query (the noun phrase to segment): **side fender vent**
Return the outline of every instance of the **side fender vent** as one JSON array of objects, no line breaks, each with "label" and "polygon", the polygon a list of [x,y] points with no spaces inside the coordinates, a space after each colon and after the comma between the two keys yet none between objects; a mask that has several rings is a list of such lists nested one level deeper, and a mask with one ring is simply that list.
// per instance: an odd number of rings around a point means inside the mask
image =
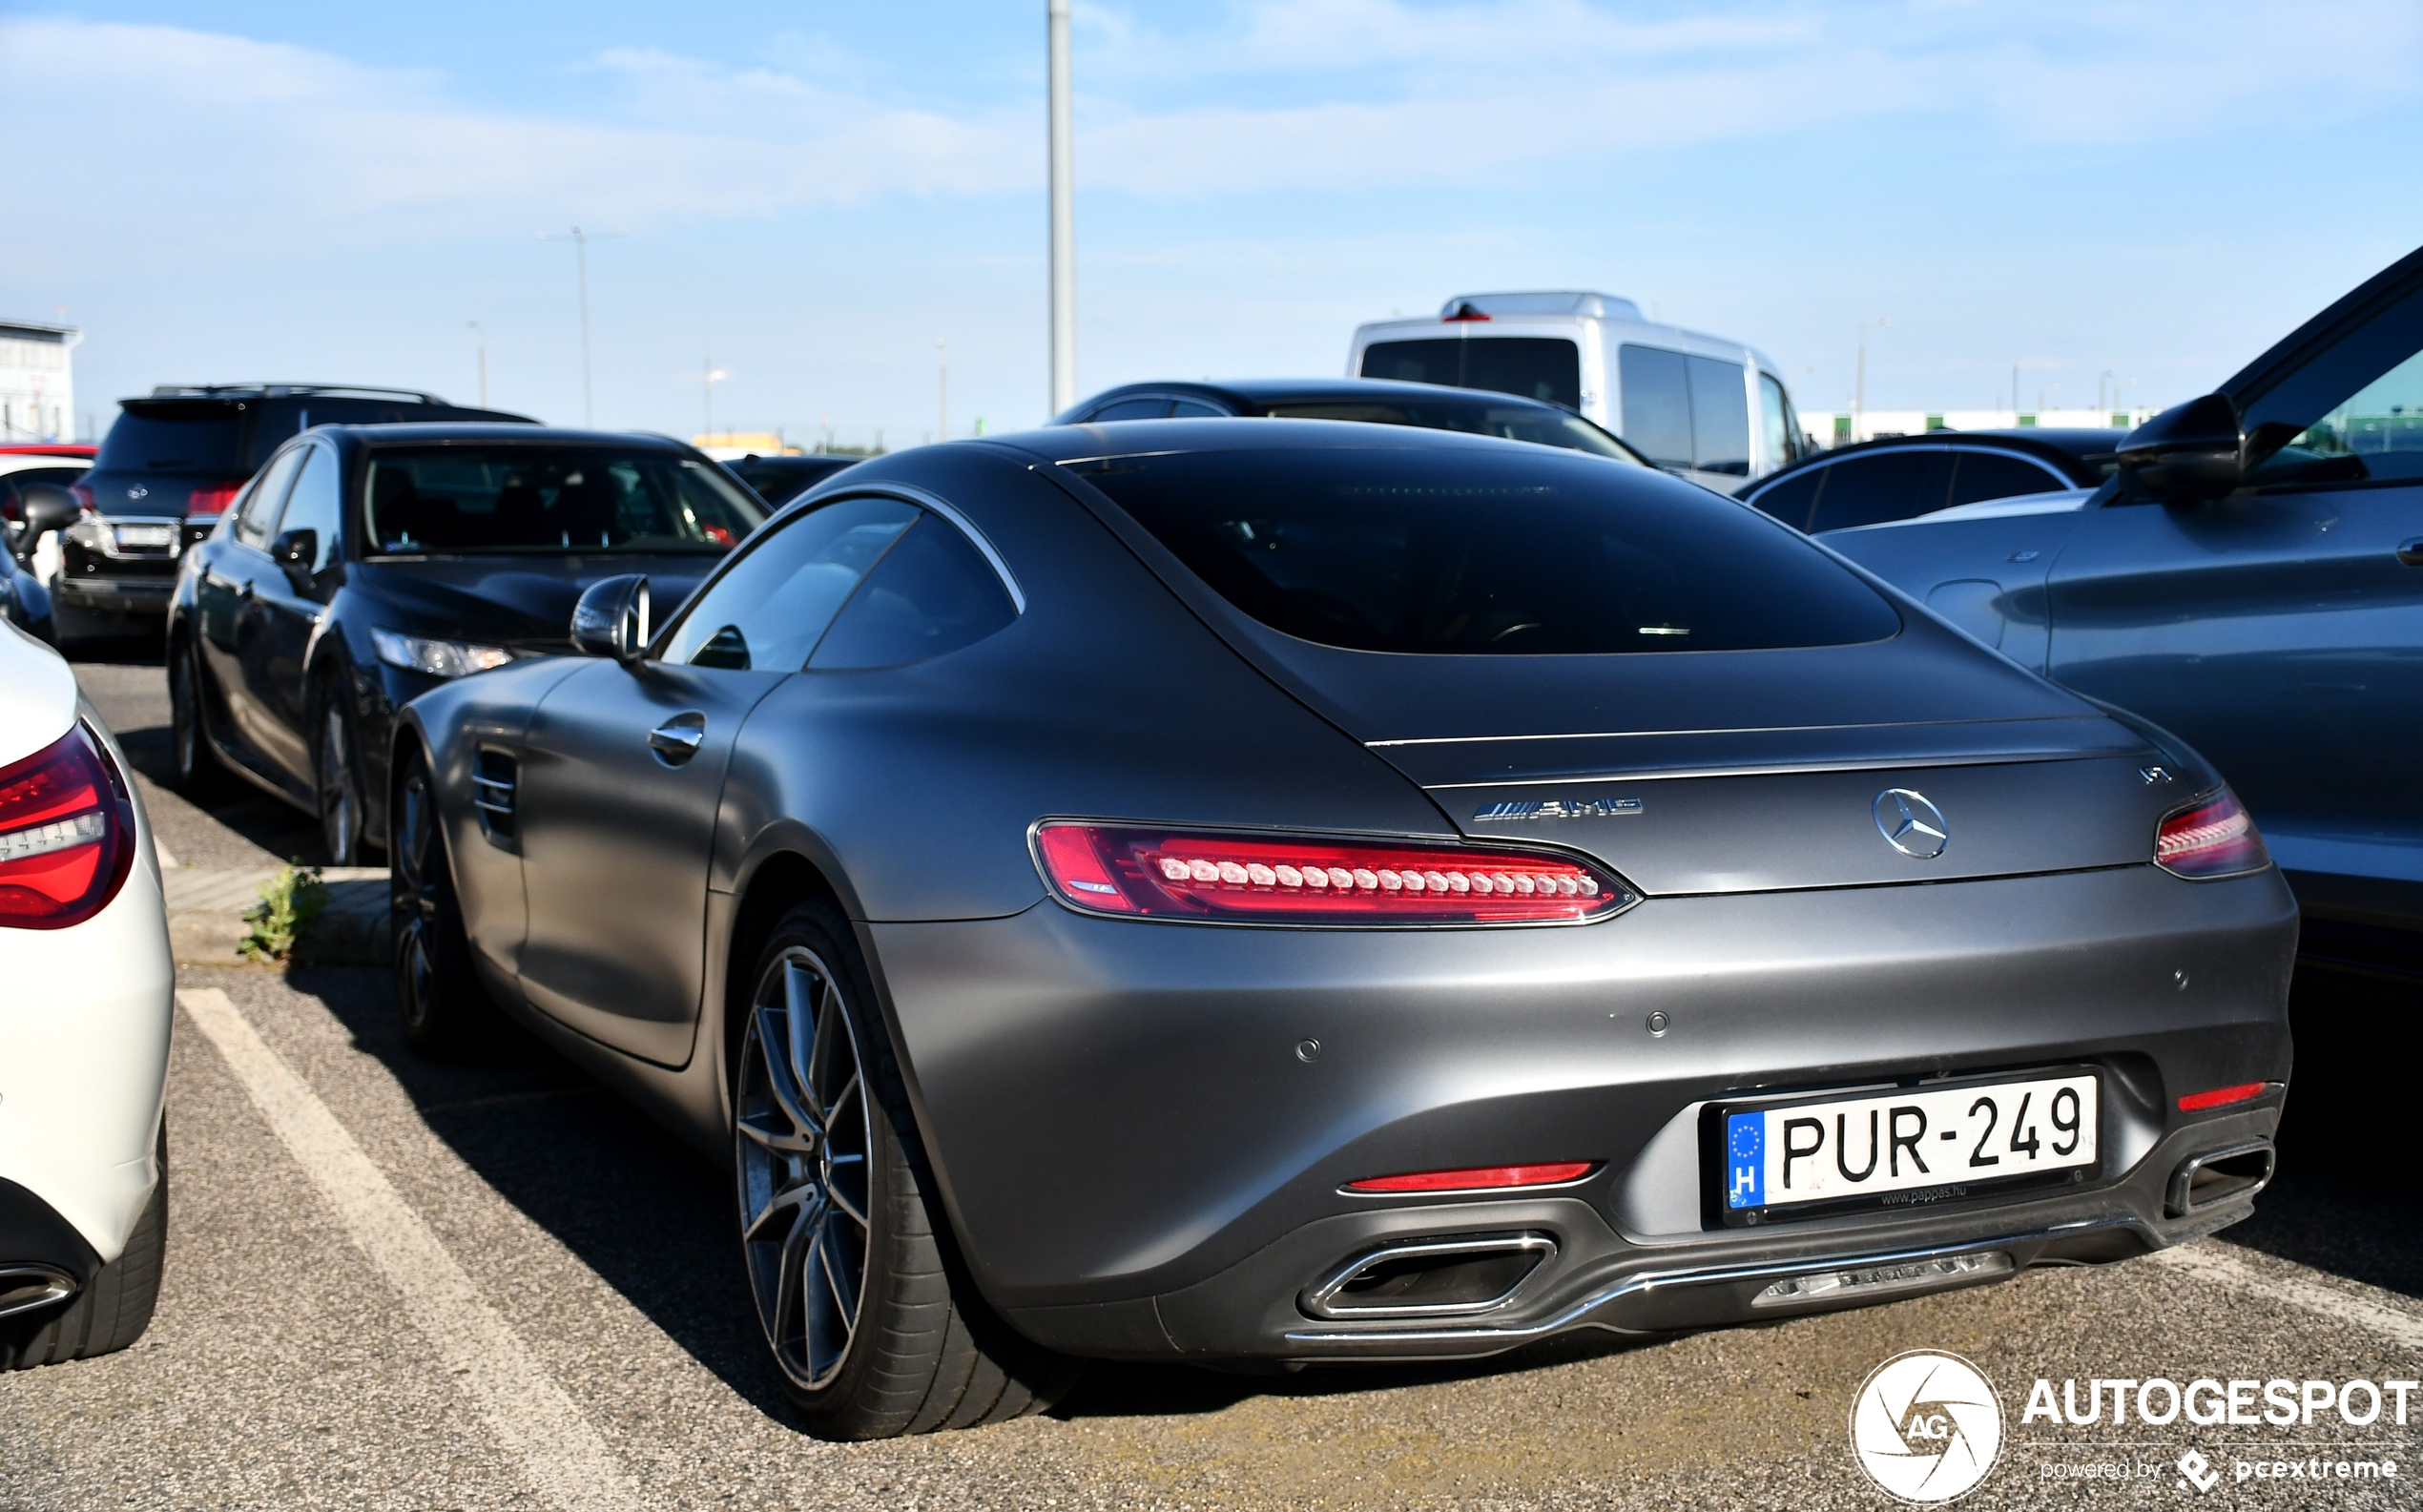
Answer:
[{"label": "side fender vent", "polygon": [[493,840],[511,840],[516,836],[516,798],[518,769],[515,757],[502,751],[483,750],[478,753],[473,777],[473,802],[479,812],[484,831]]}]

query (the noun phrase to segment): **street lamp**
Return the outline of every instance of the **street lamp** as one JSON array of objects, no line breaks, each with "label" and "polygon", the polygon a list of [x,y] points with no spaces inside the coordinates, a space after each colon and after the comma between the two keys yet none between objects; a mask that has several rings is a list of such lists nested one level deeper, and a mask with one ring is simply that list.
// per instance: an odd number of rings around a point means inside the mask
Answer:
[{"label": "street lamp", "polygon": [[1076,398],[1073,242],[1073,152],[1068,53],[1069,0],[1047,0],[1050,385],[1052,414],[1072,406]]},{"label": "street lamp", "polygon": [[584,399],[584,425],[593,426],[593,404],[591,376],[590,331],[586,286],[586,246],[590,241],[617,238],[626,234],[621,232],[586,232],[576,224],[567,233],[537,233],[535,238],[545,241],[570,240],[575,245],[578,286]]},{"label": "street lamp", "polygon": [[478,388],[480,408],[487,408],[488,401],[485,348],[485,331],[481,321],[472,319],[466,324],[476,333],[478,368]]},{"label": "street lamp", "polygon": [[1867,330],[1872,327],[1882,328],[1889,325],[1889,320],[1884,317],[1861,321],[1859,325],[1853,412],[1853,441],[1864,439],[1860,433],[1864,425],[1864,393],[1865,338]]}]

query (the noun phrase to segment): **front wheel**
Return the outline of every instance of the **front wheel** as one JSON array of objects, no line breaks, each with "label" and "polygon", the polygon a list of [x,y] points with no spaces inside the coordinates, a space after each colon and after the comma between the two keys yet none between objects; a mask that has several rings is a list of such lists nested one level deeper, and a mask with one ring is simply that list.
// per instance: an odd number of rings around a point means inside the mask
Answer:
[{"label": "front wheel", "polygon": [[439,822],[434,784],[425,759],[417,749],[405,757],[390,805],[390,884],[394,987],[404,1036],[412,1050],[436,1058],[456,1058],[477,1048],[493,1025],[497,1011],[476,976]]},{"label": "front wheel", "polygon": [[176,788],[189,797],[205,797],[221,785],[223,771],[205,731],[201,702],[203,692],[197,652],[190,643],[173,644],[168,656],[173,780]]},{"label": "front wheel", "polygon": [[351,867],[359,861],[362,845],[362,790],[351,713],[345,692],[342,673],[322,678],[315,755],[316,802],[328,865]]},{"label": "front wheel", "polygon": [[977,1293],[949,1239],[894,1057],[874,1013],[871,981],[845,922],[826,906],[800,904],[777,922],[758,960],[735,1069],[735,1159],[743,1255],[763,1335],[791,1397],[815,1433],[834,1439],[866,1440],[1001,1421],[1046,1408],[1072,1385],[1080,1363],[1027,1341],[1003,1323]]}]

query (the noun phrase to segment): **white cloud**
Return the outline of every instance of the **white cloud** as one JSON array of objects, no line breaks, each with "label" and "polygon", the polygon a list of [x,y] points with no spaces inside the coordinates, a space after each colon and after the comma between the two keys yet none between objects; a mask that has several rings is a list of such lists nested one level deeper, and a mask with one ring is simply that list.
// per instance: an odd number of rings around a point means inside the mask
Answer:
[{"label": "white cloud", "polygon": [[[1081,177],[1086,186],[1168,198],[1568,175],[1622,155],[1725,139],[1794,142],[1845,122],[1885,120],[1992,149],[2180,139],[2228,129],[2299,130],[2423,96],[2423,12],[2407,0],[2315,0],[2284,37],[2270,8],[2247,2],[2013,8],[1882,0],[1825,10],[1768,3],[1645,18],[1575,0],[1241,0],[1226,9],[1166,14],[1091,5],[1080,11]],[[433,72],[383,69],[319,51],[179,28],[25,18],[0,20],[0,140],[69,139],[93,170],[61,176],[53,234],[0,247],[0,270],[21,275],[342,247],[512,234],[572,222],[633,227],[666,217],[730,217],[892,194],[962,197],[1034,191],[1042,177],[1040,99],[968,110],[906,105],[886,93],[886,70],[837,67],[835,49],[791,38],[759,66],[734,68],[647,50],[611,50],[585,63],[595,93],[577,112],[516,113],[464,102]]]}]

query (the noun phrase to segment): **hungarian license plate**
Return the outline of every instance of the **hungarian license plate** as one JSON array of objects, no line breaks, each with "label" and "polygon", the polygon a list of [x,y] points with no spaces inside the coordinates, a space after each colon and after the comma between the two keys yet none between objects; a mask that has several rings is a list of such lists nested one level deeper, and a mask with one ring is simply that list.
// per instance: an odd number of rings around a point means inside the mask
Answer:
[{"label": "hungarian license plate", "polygon": [[1835,1098],[1815,1097],[1759,1107],[1721,1106],[1710,1132],[1722,1141],[1714,1205],[1729,1225],[1846,1206],[1912,1206],[1960,1198],[1983,1185],[2092,1170],[2099,1160],[2099,1082],[2084,1071],[2020,1080],[1916,1088]]}]

